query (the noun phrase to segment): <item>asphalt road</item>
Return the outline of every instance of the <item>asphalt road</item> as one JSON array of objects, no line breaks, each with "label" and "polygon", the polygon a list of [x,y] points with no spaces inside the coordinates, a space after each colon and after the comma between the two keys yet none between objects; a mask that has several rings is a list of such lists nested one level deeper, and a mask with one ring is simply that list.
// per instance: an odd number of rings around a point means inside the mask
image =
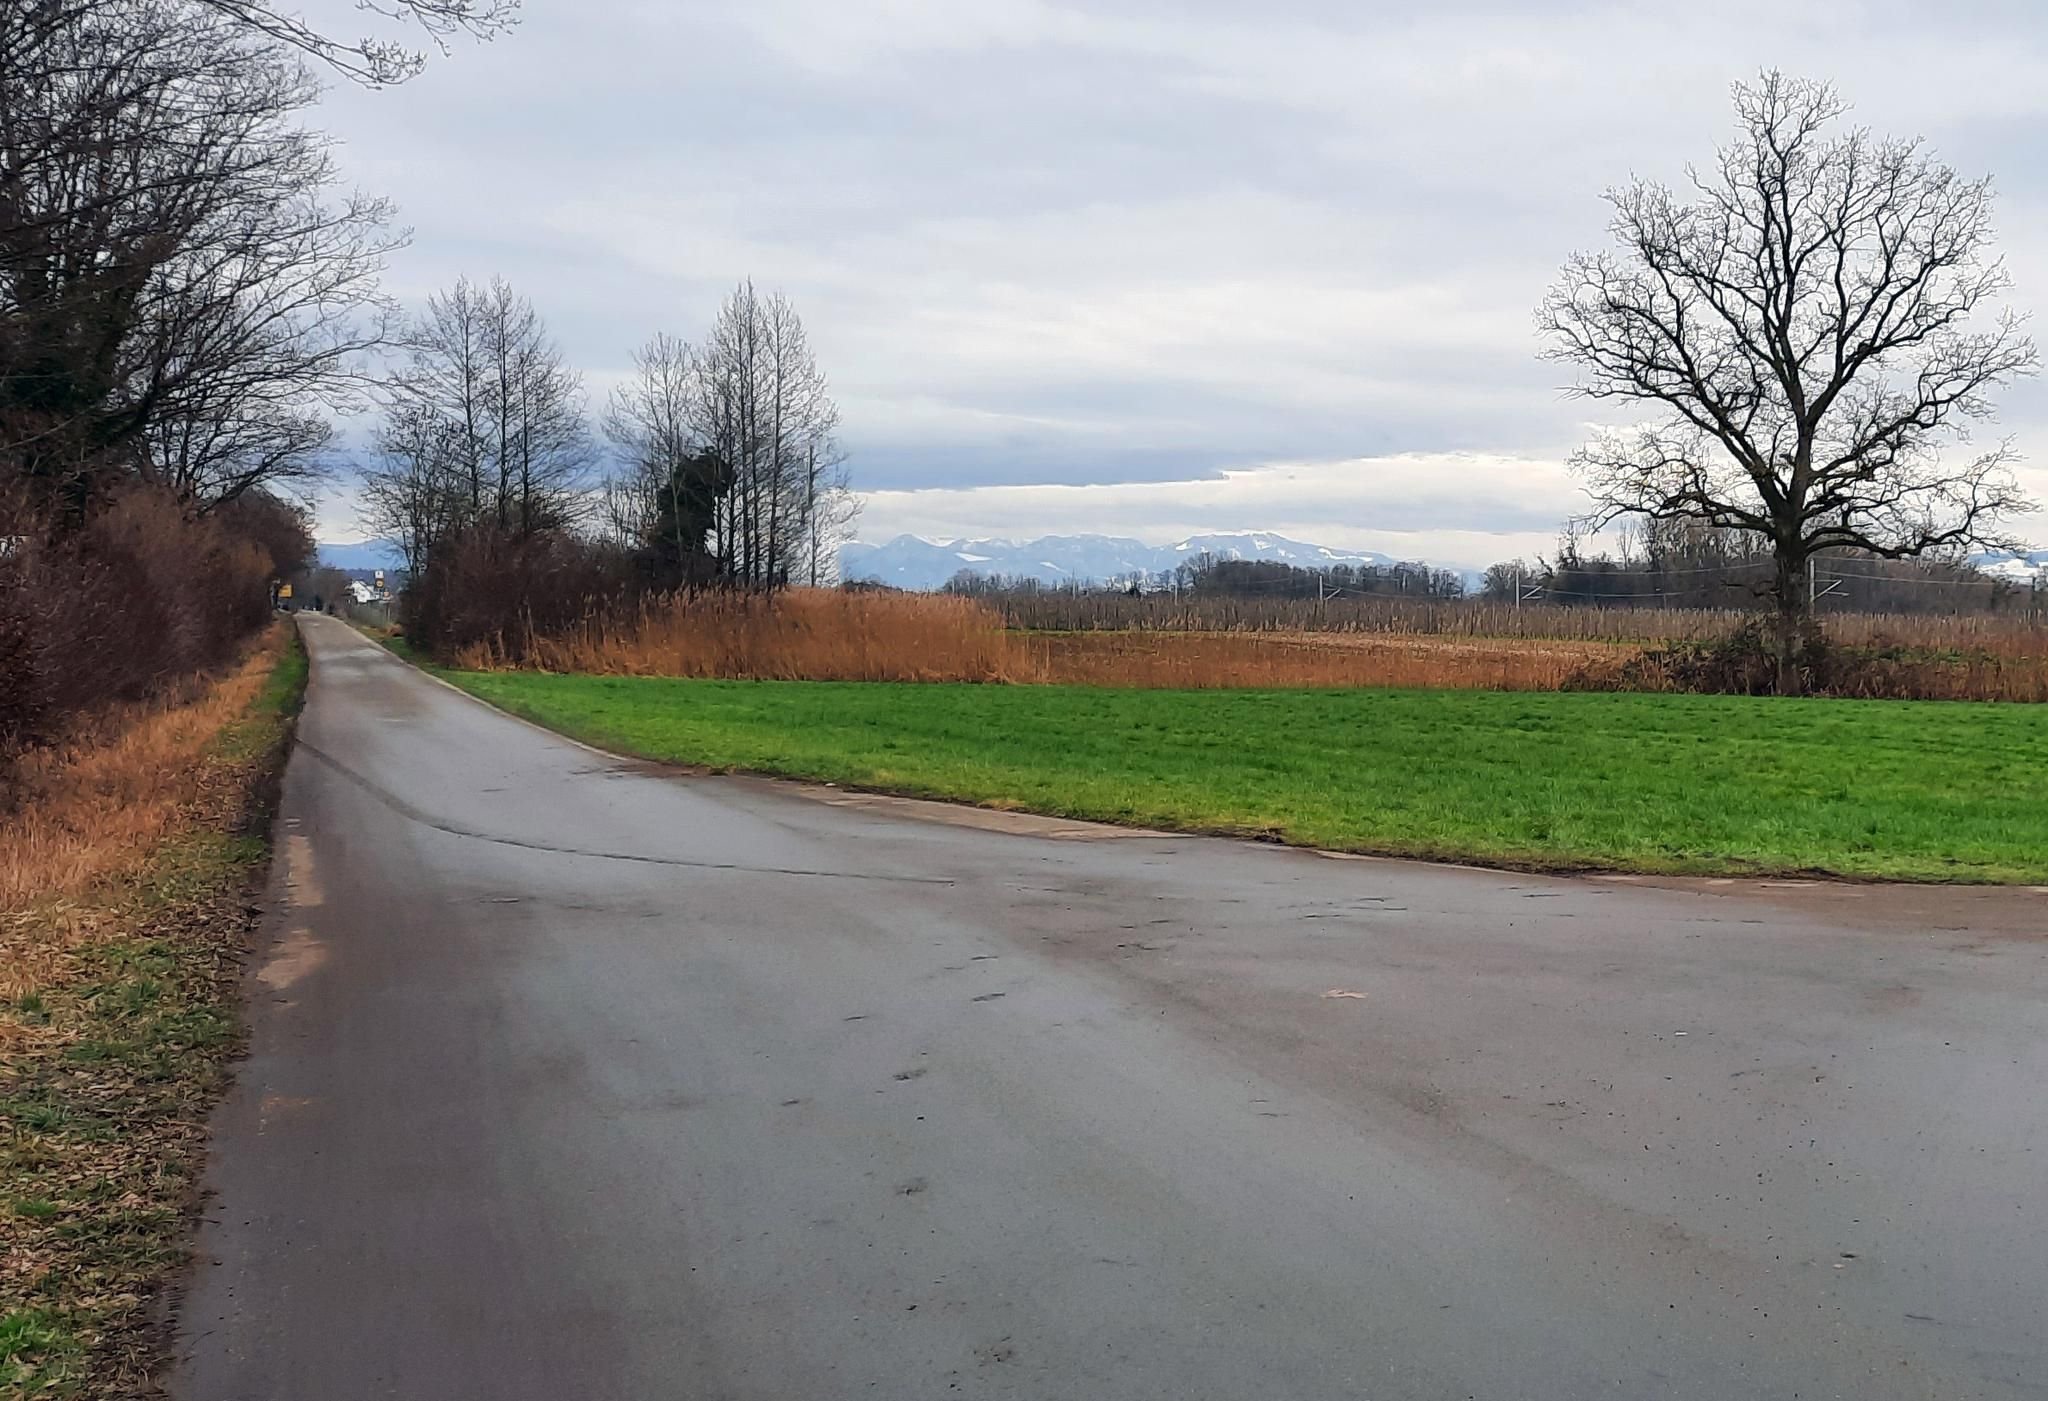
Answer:
[{"label": "asphalt road", "polygon": [[210,1214],[181,1316],[174,1395],[189,1401],[403,1398],[1162,1398],[2009,1398],[2048,1393],[2048,893],[1534,878],[1000,818],[741,780],[672,776],[554,739],[425,679],[332,620],[307,619],[314,683],[285,792],[275,906],[253,981],[253,1052],[217,1119]]}]

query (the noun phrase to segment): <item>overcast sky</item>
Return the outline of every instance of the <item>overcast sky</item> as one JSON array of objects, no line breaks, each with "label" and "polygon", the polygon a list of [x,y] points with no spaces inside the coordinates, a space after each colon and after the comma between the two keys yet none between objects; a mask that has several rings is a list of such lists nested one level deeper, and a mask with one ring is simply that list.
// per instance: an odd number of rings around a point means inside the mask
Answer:
[{"label": "overcast sky", "polygon": [[[526,0],[524,26],[491,46],[462,45],[401,90],[333,90],[319,119],[344,139],[348,177],[396,199],[415,235],[387,282],[409,304],[461,276],[506,276],[540,308],[599,399],[654,330],[695,337],[739,277],[791,296],[836,387],[855,484],[869,496],[861,538],[1102,532],[1161,542],[1195,530],[1258,529],[1464,565],[1547,549],[1561,520],[1584,503],[1561,463],[1583,436],[1590,408],[1560,395],[1561,368],[1537,361],[1532,311],[1566,254],[1605,243],[1604,188],[1635,173],[1674,179],[1730,132],[1729,85],[1766,65],[1837,82],[1865,125],[1922,137],[1965,173],[1993,173],[2016,307],[2048,307],[2048,23],[2037,0],[1990,3],[1435,4],[1118,0],[1061,5],[1027,0]],[[2048,500],[2048,389],[2036,380],[2007,393],[2000,424],[2027,452],[2026,485]],[[349,35],[363,28],[345,0],[321,0],[308,11]],[[322,513],[327,539],[360,535],[339,501]],[[2048,544],[2048,517],[2022,528]]]}]

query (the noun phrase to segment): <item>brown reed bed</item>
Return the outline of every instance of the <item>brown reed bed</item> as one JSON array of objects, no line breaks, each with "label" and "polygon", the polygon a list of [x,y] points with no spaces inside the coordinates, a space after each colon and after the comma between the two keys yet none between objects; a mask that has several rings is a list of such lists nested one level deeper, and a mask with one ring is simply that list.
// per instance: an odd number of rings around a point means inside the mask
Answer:
[{"label": "brown reed bed", "polygon": [[[1405,687],[1506,690],[1671,689],[1666,669],[1631,662],[1672,644],[1708,644],[1733,636],[1750,614],[1690,610],[1524,607],[1483,603],[1363,600],[1333,627],[1285,626],[1301,609],[1254,602],[1246,613],[1187,606],[1165,626],[1028,629],[1009,625],[1003,609],[983,600],[939,595],[794,589],[773,597],[716,593],[647,600],[627,612],[588,619],[561,633],[521,636],[515,646],[481,643],[449,658],[457,667],[735,679],[992,682],[1166,688]],[[1841,615],[1824,620],[1849,665],[1830,694],[1923,699],[2048,700],[2048,631],[2013,616]]]},{"label": "brown reed bed", "polygon": [[934,595],[856,593],[822,589],[792,589],[771,597],[735,593],[712,593],[647,600],[619,616],[592,618],[558,634],[522,638],[515,649],[485,643],[461,649],[449,660],[463,669],[496,669],[514,664],[549,671],[707,678],[890,681],[1012,681],[1013,640],[994,611],[970,600]]}]

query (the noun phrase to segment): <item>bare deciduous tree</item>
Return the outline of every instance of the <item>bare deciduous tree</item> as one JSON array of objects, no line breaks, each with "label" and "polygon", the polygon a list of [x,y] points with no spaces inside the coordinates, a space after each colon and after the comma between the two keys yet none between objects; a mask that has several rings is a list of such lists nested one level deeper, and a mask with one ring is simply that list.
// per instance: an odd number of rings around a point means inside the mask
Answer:
[{"label": "bare deciduous tree", "polygon": [[376,459],[363,470],[356,497],[359,522],[376,536],[395,543],[412,578],[419,578],[434,550],[464,523],[476,519],[469,495],[469,476],[463,469],[463,445],[458,426],[422,406],[399,404],[387,411],[374,440]]},{"label": "bare deciduous tree", "polygon": [[801,559],[810,587],[839,583],[839,547],[850,538],[863,502],[852,489],[843,453],[829,439],[821,446],[814,442],[809,449],[803,471],[804,513]]},{"label": "bare deciduous tree", "polygon": [[743,283],[729,296],[702,347],[691,357],[691,416],[698,443],[730,468],[731,486],[721,499],[714,534],[717,553],[730,580],[747,588],[774,589],[821,574],[824,558],[839,543],[833,532],[851,521],[851,500],[834,436],[838,414],[797,312],[782,295],[759,295],[750,283]]},{"label": "bare deciduous tree", "polygon": [[663,493],[674,476],[677,466],[691,455],[696,445],[690,410],[691,352],[687,342],[660,332],[633,354],[633,376],[611,392],[603,424],[605,433],[620,454],[619,468],[606,481],[604,519],[608,530],[622,542],[637,546],[646,544]]},{"label": "bare deciduous tree", "polygon": [[595,454],[585,421],[581,380],[566,364],[532,305],[500,279],[483,288],[464,279],[448,292],[432,297],[407,333],[409,363],[389,381],[387,408],[377,444],[381,462],[365,479],[365,522],[399,539],[413,568],[421,568],[433,545],[457,525],[485,525],[519,538],[572,524],[580,515]]},{"label": "bare deciduous tree", "polygon": [[1577,394],[1643,406],[1645,421],[1602,433],[1576,458],[1604,522],[1627,516],[1684,520],[1746,532],[1767,543],[1774,560],[1780,691],[1800,690],[1797,651],[1807,627],[1806,569],[1816,552],[1846,548],[1894,559],[2000,541],[1999,523],[2028,507],[2008,471],[2008,448],[1968,449],[1967,424],[1988,415],[1990,391],[2035,367],[2035,349],[2010,311],[1975,319],[2010,281],[1992,251],[1991,187],[1934,161],[1917,142],[1832,130],[1846,108],[1831,87],[1770,73],[1735,90],[1740,132],[1708,171],[1693,173],[1688,196],[1643,179],[1610,192],[1618,252],[1574,255],[1538,313],[1554,358],[1579,367]]},{"label": "bare deciduous tree", "polygon": [[[391,86],[417,75],[427,62],[425,52],[390,37],[368,36],[351,41],[333,38],[297,15],[282,11],[268,0],[192,0],[197,4],[302,52],[355,81],[371,87]],[[445,54],[449,40],[464,33],[485,41],[507,31],[518,22],[520,0],[357,0],[357,10],[414,31]]]},{"label": "bare deciduous tree", "polygon": [[497,461],[496,522],[498,528],[521,536],[569,525],[584,514],[583,492],[595,462],[595,449],[586,419],[581,375],[569,366],[532,305],[501,280],[494,280],[487,294],[484,325],[492,375],[489,402],[494,418],[493,446]]},{"label": "bare deciduous tree", "polygon": [[383,201],[331,197],[336,171],[325,139],[294,124],[317,91],[295,59],[210,12],[180,5],[109,1],[0,10],[0,464],[75,511],[106,481],[141,475],[207,508],[264,483],[289,483],[319,470],[327,412],[353,402],[358,354],[383,337],[385,307],[375,288],[384,255],[395,245]]},{"label": "bare deciduous tree", "polygon": [[615,538],[637,550],[651,574],[664,588],[717,580],[724,570],[710,538],[732,477],[724,461],[699,441],[693,423],[694,356],[687,342],[659,333],[634,354],[634,377],[613,391],[605,420],[606,433],[621,454],[621,463],[604,487],[606,524]]}]

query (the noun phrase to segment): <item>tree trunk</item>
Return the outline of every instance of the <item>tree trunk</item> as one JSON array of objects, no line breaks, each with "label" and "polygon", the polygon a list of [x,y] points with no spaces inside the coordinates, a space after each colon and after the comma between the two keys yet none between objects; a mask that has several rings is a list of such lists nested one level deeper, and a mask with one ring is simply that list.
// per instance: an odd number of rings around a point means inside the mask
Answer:
[{"label": "tree trunk", "polygon": [[1776,695],[1797,696],[1804,694],[1804,677],[1800,668],[1800,655],[1809,620],[1808,585],[1805,556],[1780,546],[1776,553],[1775,606]]}]

